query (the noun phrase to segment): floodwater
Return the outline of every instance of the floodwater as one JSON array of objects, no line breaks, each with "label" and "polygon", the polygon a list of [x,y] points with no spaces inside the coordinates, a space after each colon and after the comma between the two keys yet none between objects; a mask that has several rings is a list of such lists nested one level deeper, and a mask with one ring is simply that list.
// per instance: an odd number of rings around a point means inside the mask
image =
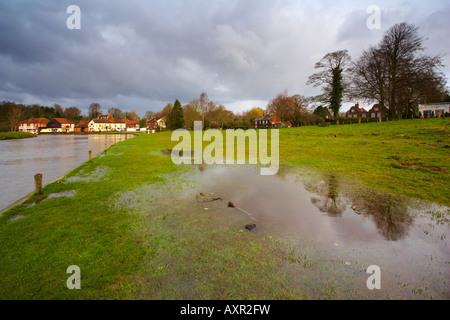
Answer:
[{"label": "floodwater", "polygon": [[88,151],[92,150],[92,158],[105,150],[105,143],[107,147],[119,142],[134,137],[130,134],[92,134],[88,135],[40,135],[34,138],[0,141],[0,188],[1,192],[0,201],[0,210],[4,209],[16,201],[34,191],[34,175],[38,173],[43,174],[43,185],[47,184],[57,179],[69,171],[88,160]]},{"label": "floodwater", "polygon": [[[293,243],[302,243],[291,247],[302,252],[308,251],[308,256],[316,265],[315,271],[308,271],[315,284],[328,283],[329,279],[339,279],[340,298],[421,299],[450,299],[450,246],[449,208],[437,205],[381,193],[372,189],[360,190],[330,174],[321,176],[300,173],[298,168],[293,170],[281,170],[274,176],[260,176],[258,168],[249,166],[202,166],[194,173],[190,173],[186,176],[194,181],[179,196],[197,202],[199,207],[207,208],[206,212],[220,216],[224,224],[231,220],[231,215],[240,217],[240,223],[234,227],[242,232],[251,232],[273,239],[287,239]],[[372,265],[380,266],[382,276],[382,290],[369,290],[366,286],[367,268]],[[294,286],[296,280],[306,276],[305,270],[291,265],[291,275]],[[253,231],[246,231],[246,224],[257,224]],[[227,206],[230,200],[234,207]],[[329,275],[321,270],[329,270]]]}]

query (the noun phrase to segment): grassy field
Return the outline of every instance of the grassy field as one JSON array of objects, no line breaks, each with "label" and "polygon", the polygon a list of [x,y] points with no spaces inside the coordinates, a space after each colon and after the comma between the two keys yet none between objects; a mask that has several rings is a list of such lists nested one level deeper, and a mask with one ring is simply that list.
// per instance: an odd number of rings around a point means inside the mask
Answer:
[{"label": "grassy field", "polygon": [[36,137],[36,135],[31,133],[23,132],[0,132],[0,140],[16,139],[29,138]]},{"label": "grassy field", "polygon": [[[190,171],[189,167],[173,165],[169,157],[160,156],[160,150],[171,148],[177,143],[170,141],[171,133],[144,134],[110,147],[107,153],[81,165],[59,181],[46,186],[42,196],[33,196],[24,203],[4,212],[0,218],[0,299],[300,299],[317,298],[324,299],[345,298],[346,291],[337,284],[342,263],[334,261],[328,263],[326,277],[321,269],[314,267],[316,261],[327,256],[327,252],[312,249],[308,243],[293,245],[281,239],[273,239],[270,235],[245,232],[220,223],[214,215],[207,215],[192,203],[184,201],[178,195],[190,182],[181,175]],[[448,118],[321,127],[306,127],[280,130],[280,161],[282,165],[298,166],[321,172],[332,172],[353,182],[392,194],[418,198],[450,206],[449,179],[449,149],[450,143]],[[81,266],[82,290],[68,290],[66,268],[71,265]],[[75,192],[71,197],[48,197],[61,192]]]}]

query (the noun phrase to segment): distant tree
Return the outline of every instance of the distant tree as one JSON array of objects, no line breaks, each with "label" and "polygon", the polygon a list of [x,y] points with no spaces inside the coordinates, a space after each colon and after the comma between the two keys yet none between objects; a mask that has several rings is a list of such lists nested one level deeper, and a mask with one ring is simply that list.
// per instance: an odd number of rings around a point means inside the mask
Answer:
[{"label": "distant tree", "polygon": [[125,117],[125,113],[119,108],[111,107],[108,110],[108,115],[112,115],[114,119],[121,119]]},{"label": "distant tree", "polygon": [[206,114],[209,101],[208,95],[204,92],[202,92],[200,96],[200,111],[202,115],[203,129],[207,128],[206,127],[205,120],[205,116]]},{"label": "distant tree", "polygon": [[446,83],[444,74],[440,71],[443,65],[441,56],[430,56],[422,54],[424,50],[423,43],[424,39],[419,36],[418,28],[411,24],[403,23],[396,24],[387,30],[379,44],[371,47],[363,52],[359,59],[352,64],[351,71],[352,80],[351,95],[360,98],[377,101],[389,117],[407,117],[413,111],[419,102],[440,102],[446,91],[445,87]]},{"label": "distant tree", "polygon": [[200,107],[200,103],[199,100],[193,100],[186,104],[183,108],[183,116],[186,128],[192,130],[194,127],[194,121],[200,121],[202,120],[202,116],[200,112],[199,111]]},{"label": "distant tree", "polygon": [[183,108],[178,100],[176,100],[170,114],[169,119],[169,123],[168,125],[169,129],[174,130],[185,127],[184,126]]},{"label": "distant tree", "polygon": [[332,116],[332,115],[328,109],[329,108],[324,107],[320,105],[321,106],[316,107],[313,112],[314,114],[319,116],[324,119],[331,118]]},{"label": "distant tree", "polygon": [[55,111],[55,117],[58,118],[62,118],[64,114],[64,110],[62,106],[58,104],[54,104],[53,107]]},{"label": "distant tree", "polygon": [[310,76],[307,82],[308,86],[312,84],[315,88],[324,85],[323,89],[324,93],[316,98],[319,100],[328,103],[330,109],[333,113],[334,117],[338,116],[341,106],[344,94],[346,83],[344,76],[351,61],[351,58],[346,49],[326,54],[321,60],[315,64],[315,69],[319,69],[320,71]]},{"label": "distant tree", "polygon": [[18,128],[18,124],[21,119],[24,112],[24,107],[22,104],[18,104],[12,103],[14,104],[10,105],[9,110],[7,113],[7,118],[9,123],[10,129],[10,131],[17,131]]},{"label": "distant tree", "polygon": [[101,105],[98,103],[91,103],[89,107],[88,114],[90,118],[98,118],[98,117],[101,113]]},{"label": "distant tree", "polygon": [[140,118],[139,117],[136,110],[134,109],[133,108],[130,112],[126,113],[126,118],[130,120],[137,121],[139,121]]},{"label": "distant tree", "polygon": [[80,109],[75,106],[73,106],[65,109],[63,114],[64,118],[67,118],[68,120],[75,121],[80,120],[81,116],[82,113]]},{"label": "distant tree", "polygon": [[155,114],[155,112],[151,111],[146,111],[144,118],[146,119],[150,119],[149,120],[153,118]]}]

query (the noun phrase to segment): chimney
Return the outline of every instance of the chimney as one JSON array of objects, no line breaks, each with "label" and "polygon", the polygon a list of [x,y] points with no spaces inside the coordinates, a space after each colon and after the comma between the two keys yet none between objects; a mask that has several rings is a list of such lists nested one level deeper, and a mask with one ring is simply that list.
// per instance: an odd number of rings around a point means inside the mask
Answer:
[{"label": "chimney", "polygon": [[154,114],[154,119],[156,122],[156,114]]}]

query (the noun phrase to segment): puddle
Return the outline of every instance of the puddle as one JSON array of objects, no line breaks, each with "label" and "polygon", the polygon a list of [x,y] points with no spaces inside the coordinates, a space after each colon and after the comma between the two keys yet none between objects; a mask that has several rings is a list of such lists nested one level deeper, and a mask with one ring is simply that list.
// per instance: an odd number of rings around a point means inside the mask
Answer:
[{"label": "puddle", "polygon": [[72,197],[76,194],[76,190],[69,190],[71,191],[67,191],[58,193],[53,193],[48,195],[47,199],[63,197]]},{"label": "puddle", "polygon": [[[86,176],[74,176],[66,179],[63,181],[68,182],[84,181],[88,182],[93,181],[98,181],[105,177],[109,174],[110,170],[106,167],[102,166],[98,166],[90,175]],[[81,170],[80,173],[84,173]]]},{"label": "puddle", "polygon": [[25,217],[24,215],[17,215],[12,217],[7,221],[12,222],[13,222],[17,220],[21,219]]},{"label": "puddle", "polygon": [[[425,204],[402,197],[385,194],[371,189],[355,190],[354,186],[333,175],[319,176],[293,168],[281,168],[276,176],[261,176],[258,166],[209,166],[201,165],[187,173],[163,177],[169,180],[163,185],[147,185],[121,194],[114,205],[118,209],[139,213],[152,219],[152,213],[171,212],[187,213],[191,210],[215,217],[221,221],[218,225],[224,225],[242,232],[251,232],[257,235],[291,241],[295,252],[297,243],[311,243],[321,252],[327,252],[324,258],[319,258],[310,252],[308,258],[319,266],[315,270],[331,270],[336,279],[346,279],[353,283],[359,276],[364,279],[354,287],[340,280],[343,287],[352,287],[347,298],[366,297],[368,291],[365,287],[366,267],[377,264],[382,270],[384,291],[372,291],[370,297],[402,299],[422,299],[426,298],[445,299],[450,298],[450,287],[447,280],[450,274],[449,217],[449,208],[431,204]],[[294,265],[286,269],[295,280],[297,270]],[[326,278],[326,273],[317,271],[318,276]],[[300,261],[298,257],[290,260]]]}]

